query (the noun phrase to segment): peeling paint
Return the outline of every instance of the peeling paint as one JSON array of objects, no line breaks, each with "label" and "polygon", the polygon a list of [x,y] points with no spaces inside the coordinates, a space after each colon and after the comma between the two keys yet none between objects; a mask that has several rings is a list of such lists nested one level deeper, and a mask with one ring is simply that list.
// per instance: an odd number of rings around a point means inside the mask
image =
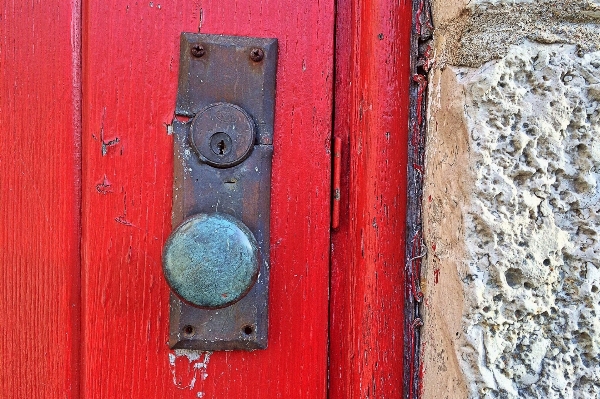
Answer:
[{"label": "peeling paint", "polygon": [[422,261],[426,254],[426,248],[424,244],[422,226],[422,205],[424,166],[424,155],[426,123],[426,103],[428,88],[428,72],[431,65],[430,57],[431,53],[430,41],[433,30],[429,0],[415,0],[413,6],[411,49],[411,70],[412,78],[410,93],[410,122],[408,160],[407,238],[406,259],[405,272],[406,290],[405,315],[405,349],[409,355],[405,356],[404,371],[404,389],[410,399],[417,398],[420,394],[421,379],[420,350],[420,330],[423,325],[421,314],[421,303],[423,299],[423,294],[421,284],[421,267]]},{"label": "peeling paint", "polygon": [[111,184],[108,180],[105,174],[103,178],[96,186],[96,191],[100,194],[104,195],[114,192],[111,188]]},{"label": "peeling paint", "polygon": [[202,390],[202,384],[208,377],[207,368],[212,352],[204,352],[181,349],[177,349],[168,354],[170,370],[171,370],[173,384],[179,389],[192,391],[196,389],[199,389],[196,395],[199,399],[205,396]]}]

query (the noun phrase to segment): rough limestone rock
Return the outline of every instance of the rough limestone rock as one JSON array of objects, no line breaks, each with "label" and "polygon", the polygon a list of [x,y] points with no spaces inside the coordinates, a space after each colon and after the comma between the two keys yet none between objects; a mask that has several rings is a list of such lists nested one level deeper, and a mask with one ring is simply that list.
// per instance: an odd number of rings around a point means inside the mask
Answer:
[{"label": "rough limestone rock", "polygon": [[581,46],[569,44],[546,44],[525,40],[506,48],[502,57],[475,67],[447,66],[432,73],[430,85],[430,129],[428,136],[424,202],[425,232],[428,248],[425,276],[426,288],[424,340],[424,398],[599,398],[600,392],[600,212],[600,52],[582,53]]},{"label": "rough limestone rock", "polygon": [[600,50],[600,1],[595,0],[433,0],[433,12],[438,49],[437,60],[438,65],[448,64],[458,66],[477,67],[490,60],[503,58],[512,45],[518,45],[528,41],[550,44],[557,43],[570,43],[576,45],[578,53],[582,54]]}]

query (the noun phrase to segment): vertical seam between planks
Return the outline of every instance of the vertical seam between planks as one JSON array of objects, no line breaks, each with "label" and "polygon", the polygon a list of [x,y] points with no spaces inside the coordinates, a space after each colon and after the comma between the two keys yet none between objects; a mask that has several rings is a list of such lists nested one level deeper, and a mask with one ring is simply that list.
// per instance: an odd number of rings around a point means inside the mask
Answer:
[{"label": "vertical seam between planks", "polygon": [[[327,308],[327,342],[326,347],[327,353],[326,386],[325,398],[330,399],[331,363],[331,341],[330,336],[332,329],[332,324],[331,320],[332,314],[332,306],[331,297],[333,286],[332,282],[333,268],[333,232],[331,228],[332,224],[333,210],[333,191],[330,194],[330,218],[328,225],[330,230],[329,235],[329,249],[328,291]],[[337,43],[338,21],[338,0],[334,0],[333,7],[333,11],[334,15],[333,20],[332,43],[333,49],[332,75],[331,114],[331,144],[332,154],[330,167],[333,174],[333,164],[334,160],[333,153],[333,148],[335,140],[335,131],[336,121],[335,114],[336,110],[337,76]],[[331,190],[333,190],[333,181],[332,183]]]},{"label": "vertical seam between planks", "polygon": [[71,7],[72,16],[71,21],[72,71],[73,130],[74,156],[74,205],[76,212],[75,216],[76,242],[76,261],[72,266],[73,285],[71,289],[72,301],[72,332],[71,361],[72,367],[71,398],[81,398],[81,381],[83,358],[82,344],[83,330],[82,307],[82,269],[83,265],[82,252],[82,222],[83,218],[82,211],[82,150],[83,123],[82,106],[83,101],[82,86],[82,0],[73,0]]}]

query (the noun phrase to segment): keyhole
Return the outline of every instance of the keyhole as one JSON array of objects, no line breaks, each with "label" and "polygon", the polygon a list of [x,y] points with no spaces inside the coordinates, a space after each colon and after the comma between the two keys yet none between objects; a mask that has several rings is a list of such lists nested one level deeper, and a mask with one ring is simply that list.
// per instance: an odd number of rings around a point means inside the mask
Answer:
[{"label": "keyhole", "polygon": [[220,140],[217,145],[219,152],[218,156],[219,155],[225,155],[226,145],[224,140]]},{"label": "keyhole", "polygon": [[217,155],[221,157],[225,157],[231,152],[233,143],[231,137],[227,133],[221,132],[217,132],[211,136],[210,141],[210,146],[213,152]]}]

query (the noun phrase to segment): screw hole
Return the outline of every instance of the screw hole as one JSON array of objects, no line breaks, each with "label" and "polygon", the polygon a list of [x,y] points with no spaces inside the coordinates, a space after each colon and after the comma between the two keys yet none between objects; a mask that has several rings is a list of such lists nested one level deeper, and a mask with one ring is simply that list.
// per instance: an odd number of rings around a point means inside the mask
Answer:
[{"label": "screw hole", "polygon": [[195,330],[193,326],[189,325],[188,325],[183,328],[183,332],[184,336],[188,338],[192,337],[195,333]]},{"label": "screw hole", "polygon": [[254,331],[252,326],[251,325],[247,325],[243,327],[243,330],[244,334],[249,335],[251,335],[253,332]]}]

